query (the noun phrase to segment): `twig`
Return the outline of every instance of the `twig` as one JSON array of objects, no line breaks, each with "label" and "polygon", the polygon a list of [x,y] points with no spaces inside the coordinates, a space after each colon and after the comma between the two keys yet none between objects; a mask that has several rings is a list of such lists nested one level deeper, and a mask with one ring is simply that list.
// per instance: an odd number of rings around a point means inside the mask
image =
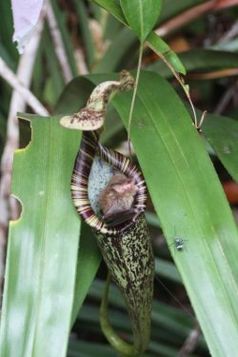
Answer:
[{"label": "twig", "polygon": [[50,1],[48,1],[46,5],[46,13],[47,19],[49,26],[50,31],[54,45],[55,50],[62,72],[65,82],[66,83],[68,83],[73,77],[73,75],[67,59],[67,55],[66,54],[62,37],[58,27],[57,21]]},{"label": "twig", "polygon": [[133,114],[135,104],[136,96],[138,88],[139,80],[141,70],[143,53],[144,47],[143,43],[140,44],[139,56],[138,61],[137,70],[134,88],[129,112],[128,125],[128,146],[130,158],[132,156],[132,152],[130,143],[131,135],[131,130]]},{"label": "twig", "polygon": [[209,72],[193,73],[189,73],[186,77],[187,79],[194,80],[208,80],[213,79],[222,78],[230,76],[234,76],[238,74],[238,68],[228,68],[226,69]]},{"label": "twig", "polygon": [[[24,86],[23,81],[23,79],[19,80],[12,70],[8,67],[1,57],[0,58],[0,75],[4,80],[8,82],[13,89],[18,92],[27,104],[37,113],[44,116],[48,115],[48,111],[32,93],[29,89]],[[25,52],[21,59],[26,57]],[[28,44],[27,48],[30,45]]]},{"label": "twig", "polygon": [[238,21],[236,21],[232,26],[220,39],[218,43],[219,45],[224,43],[228,41],[237,36],[238,32]]},{"label": "twig", "polygon": [[210,0],[206,2],[193,7],[183,12],[177,16],[167,21],[158,28],[155,32],[160,36],[165,36],[192,21],[196,18],[211,10],[212,10],[216,3],[216,0]]},{"label": "twig", "polygon": [[234,6],[238,4],[237,0],[230,1],[212,0],[208,0],[208,1],[193,7],[185,11],[171,19],[167,21],[160,26],[158,28],[155,32],[160,36],[165,36],[187,24],[191,22],[195,19],[210,11],[215,11],[219,10],[223,8],[230,7]]},{"label": "twig", "polygon": [[199,326],[196,326],[195,328],[191,330],[189,335],[188,336],[179,352],[179,357],[185,357],[191,354],[194,350],[195,349],[201,334]]},{"label": "twig", "polygon": [[[189,88],[184,82],[182,77],[180,77],[179,73],[176,72],[174,68],[166,58],[163,54],[163,53],[156,51],[157,54],[162,60],[170,70],[173,74],[176,79],[182,88],[189,102],[193,115],[195,128],[198,128],[198,122],[196,112],[190,95]],[[152,49],[154,48],[152,47],[151,47]]]},{"label": "twig", "polygon": [[0,203],[0,275],[0,296],[1,296],[4,268],[5,250],[5,246],[9,217],[15,219],[18,213],[17,204],[16,200],[9,201],[12,169],[13,155],[19,144],[19,131],[18,122],[16,116],[17,111],[24,111],[27,102],[35,111],[41,115],[47,115],[47,111],[32,93],[26,88],[30,86],[35,58],[40,39],[43,26],[43,19],[41,19],[33,36],[26,47],[24,54],[21,56],[18,67],[17,76],[10,70],[0,57],[0,74],[14,89],[11,100],[7,125],[6,142],[1,161]]}]

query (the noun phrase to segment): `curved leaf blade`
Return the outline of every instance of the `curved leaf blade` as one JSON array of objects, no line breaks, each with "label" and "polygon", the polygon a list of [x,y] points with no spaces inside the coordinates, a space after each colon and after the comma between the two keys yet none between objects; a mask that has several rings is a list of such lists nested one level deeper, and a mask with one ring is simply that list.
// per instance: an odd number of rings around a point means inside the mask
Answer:
[{"label": "curved leaf blade", "polygon": [[[178,269],[184,282],[212,354],[217,356],[234,355],[238,347],[238,332],[237,294],[238,268],[236,263],[238,251],[238,238],[237,229],[223,191],[200,136],[194,128],[190,117],[180,99],[170,85],[157,74],[149,72],[142,72],[132,125],[132,141],[147,182],[153,202]],[[121,93],[111,100],[126,126],[130,105],[130,95]],[[180,237],[185,240],[184,250],[178,252],[173,245],[175,237]],[[114,78],[114,76],[93,75],[87,78],[96,84],[102,81]],[[76,90],[76,82],[80,84],[80,78],[75,81]]]},{"label": "curved leaf blade", "polygon": [[[175,71],[185,75],[186,74],[186,70],[183,64],[178,56],[175,52],[171,50],[167,43],[160,38],[155,32],[152,32],[147,39],[148,45],[152,50],[160,56],[161,53],[169,64],[170,63]],[[162,62],[167,70],[172,74],[172,73],[164,63],[165,62]]]},{"label": "curved leaf blade", "polygon": [[[170,85],[154,73],[142,73],[132,130],[132,140],[147,182],[155,208],[158,214],[166,237],[170,246],[176,236],[183,238],[186,242],[186,248],[180,253],[171,245],[171,251],[184,282],[211,351],[215,356],[233,355],[238,348],[238,314],[236,309],[238,272],[236,261],[238,250],[238,238],[237,229],[223,191],[200,138],[193,126],[185,108]],[[125,124],[127,120],[131,98],[123,94],[113,100],[116,108],[123,119]],[[142,129],[135,124],[141,117],[145,124]],[[221,324],[225,329],[220,329]]]}]

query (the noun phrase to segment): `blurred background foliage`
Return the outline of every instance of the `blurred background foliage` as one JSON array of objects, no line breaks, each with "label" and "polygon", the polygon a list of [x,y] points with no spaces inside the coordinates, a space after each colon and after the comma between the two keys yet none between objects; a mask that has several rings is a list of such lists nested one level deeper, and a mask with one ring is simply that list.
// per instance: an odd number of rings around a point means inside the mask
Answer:
[{"label": "blurred background foliage", "polygon": [[[210,1],[188,0],[164,0],[161,15],[155,28],[165,30],[166,41],[179,56],[187,70],[186,81],[190,86],[192,101],[197,108],[232,118],[236,121],[238,117],[238,84],[237,80],[238,68],[238,24],[237,20],[238,6],[229,6],[235,2],[219,1],[219,8],[215,6],[200,12],[195,7]],[[91,1],[75,0],[52,0],[53,9],[62,38],[69,66],[73,77],[89,73],[117,72],[124,68],[135,69],[137,63],[139,46],[136,36],[111,15]],[[149,200],[147,216],[152,238],[156,262],[156,272],[154,301],[152,317],[152,337],[148,356],[177,356],[180,350],[181,355],[204,356],[209,355],[206,343],[198,327],[189,301],[179,274],[173,262],[163,236],[158,219]],[[106,275],[105,264],[101,263],[100,268],[72,329],[69,341],[68,357],[79,356],[115,356],[115,352],[109,347],[102,334],[99,324],[99,304]],[[58,99],[66,84],[57,57],[49,28],[47,23],[44,27],[35,62],[31,87],[32,92],[44,105],[50,113],[62,112],[62,104]],[[12,70],[15,72],[20,58],[12,41],[13,28],[10,0],[0,2],[1,19],[0,24],[0,55]],[[232,208],[235,217],[237,218],[238,186],[234,181],[237,177],[237,172],[230,176],[209,145],[206,145]],[[113,326],[127,336],[130,330],[126,309],[115,285],[110,291],[110,315]],[[11,96],[11,87],[0,77],[0,154],[2,153],[6,139],[7,120]],[[145,49],[143,59],[143,68],[155,71],[168,78],[183,98],[183,93],[167,68],[151,50]],[[124,148],[126,134],[121,124],[115,116],[115,125],[106,128],[103,140],[107,145]],[[24,147],[29,140],[29,126],[20,122],[21,140],[20,146]],[[186,351],[186,343],[193,332],[196,337],[191,351]],[[31,108],[27,108],[27,112],[31,112]],[[225,126],[220,130],[227,130]]]}]

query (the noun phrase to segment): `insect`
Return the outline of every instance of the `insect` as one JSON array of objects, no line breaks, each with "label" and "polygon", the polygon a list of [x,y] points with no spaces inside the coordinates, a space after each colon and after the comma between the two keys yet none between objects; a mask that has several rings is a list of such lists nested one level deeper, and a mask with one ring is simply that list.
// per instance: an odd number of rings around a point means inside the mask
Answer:
[{"label": "insect", "polygon": [[182,238],[176,237],[178,238],[175,238],[173,243],[172,243],[175,247],[177,251],[183,251],[184,249],[184,243],[187,241]]}]

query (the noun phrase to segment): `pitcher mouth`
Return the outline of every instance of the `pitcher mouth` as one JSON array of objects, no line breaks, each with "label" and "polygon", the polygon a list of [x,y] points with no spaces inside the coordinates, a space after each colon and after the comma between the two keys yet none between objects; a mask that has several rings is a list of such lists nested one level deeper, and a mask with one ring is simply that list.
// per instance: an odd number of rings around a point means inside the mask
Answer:
[{"label": "pitcher mouth", "polygon": [[[71,188],[72,198],[75,206],[82,219],[98,233],[113,235],[118,235],[134,223],[137,218],[146,209],[146,200],[147,198],[145,182],[141,173],[136,167],[128,158],[117,152],[109,149],[98,143],[98,138],[96,132],[84,132],[80,149],[75,161],[71,184]],[[88,184],[91,168],[95,155],[108,164],[114,169],[118,171],[134,181],[137,191],[135,195],[133,204],[129,212],[124,212],[125,218],[124,220],[122,216],[116,219],[111,222],[106,222],[103,217],[95,213],[91,205],[88,195]]]}]

